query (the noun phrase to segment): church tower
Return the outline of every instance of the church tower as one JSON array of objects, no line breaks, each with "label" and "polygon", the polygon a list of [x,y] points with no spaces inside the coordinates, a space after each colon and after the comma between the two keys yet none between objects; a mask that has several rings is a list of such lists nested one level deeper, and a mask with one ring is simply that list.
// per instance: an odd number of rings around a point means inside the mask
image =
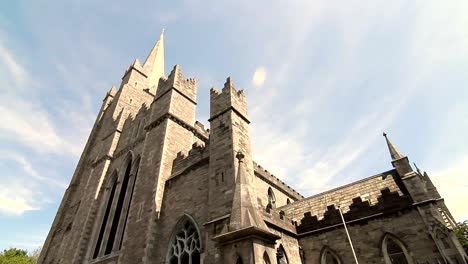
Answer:
[{"label": "church tower", "polygon": [[456,225],[442,199],[426,173],[412,170],[408,160],[385,135],[394,168],[356,182],[305,198],[300,194],[254,161],[251,145],[250,124],[245,91],[236,89],[232,78],[228,77],[221,91],[213,87],[210,92],[210,129],[206,129],[196,118],[197,94],[198,87],[195,79],[185,77],[180,66],[176,64],[166,77],[164,61],[164,34],[162,33],[142,64],[137,58],[125,71],[118,88],[112,86],[105,96],[95,122],[68,188],[65,193],[38,260],[40,264],[103,264],[120,263],[151,264],[155,263],[176,264],[268,264],[341,263],[352,258],[342,223],[346,220],[359,259],[364,263],[466,263],[467,257],[451,231]]}]

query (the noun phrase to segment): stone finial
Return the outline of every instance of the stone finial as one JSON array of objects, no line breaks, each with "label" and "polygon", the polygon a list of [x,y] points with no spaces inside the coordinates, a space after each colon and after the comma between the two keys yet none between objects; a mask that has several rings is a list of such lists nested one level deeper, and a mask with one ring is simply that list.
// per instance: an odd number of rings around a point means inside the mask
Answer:
[{"label": "stone finial", "polygon": [[236,158],[240,161],[238,162],[243,162],[245,155],[240,151],[238,151],[236,155]]}]

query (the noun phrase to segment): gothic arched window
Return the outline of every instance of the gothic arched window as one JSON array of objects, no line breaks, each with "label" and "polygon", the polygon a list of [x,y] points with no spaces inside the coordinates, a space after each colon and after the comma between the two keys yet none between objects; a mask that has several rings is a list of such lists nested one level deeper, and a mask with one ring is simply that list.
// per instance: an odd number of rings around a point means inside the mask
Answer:
[{"label": "gothic arched window", "polygon": [[270,186],[268,189],[268,205],[274,208],[275,206],[276,199],[272,189]]},{"label": "gothic arched window", "polygon": [[327,247],[325,247],[322,251],[320,259],[320,263],[323,264],[340,264],[342,263],[340,259],[336,253],[329,248]]},{"label": "gothic arched window", "polygon": [[199,232],[197,228],[191,218],[184,216],[177,225],[169,246],[168,253],[167,257],[170,264],[199,264],[201,261],[201,241]]},{"label": "gothic arched window", "polygon": [[243,264],[242,258],[239,256],[238,255],[236,262],[236,264]]},{"label": "gothic arched window", "polygon": [[276,257],[277,255],[277,263],[280,264],[287,264],[289,263],[288,258],[283,246],[281,245],[280,245],[277,250]]},{"label": "gothic arched window", "polygon": [[269,257],[267,253],[268,252],[264,252],[263,259],[263,264],[271,264]]},{"label": "gothic arched window", "polygon": [[106,226],[109,217],[111,206],[113,202],[117,185],[117,172],[114,172],[110,178],[110,184],[104,189],[106,190],[105,194],[107,199],[106,198],[105,207],[104,205],[105,210],[104,214],[102,218],[102,221],[99,227],[99,231],[97,239],[95,248],[93,254],[93,258],[94,258],[98,257]]},{"label": "gothic arched window", "polygon": [[394,235],[386,234],[382,242],[382,249],[385,261],[386,264],[411,264],[413,263],[407,250],[403,243],[398,239]]},{"label": "gothic arched window", "polygon": [[130,152],[123,167],[124,174],[119,176],[115,173],[111,176],[110,186],[106,188],[105,196],[107,201],[104,205],[104,213],[98,234],[93,254],[93,258],[110,254],[113,251],[119,250],[121,248],[126,225],[127,223],[128,214],[139,166],[139,156],[137,159],[134,166],[132,166],[132,155]]}]

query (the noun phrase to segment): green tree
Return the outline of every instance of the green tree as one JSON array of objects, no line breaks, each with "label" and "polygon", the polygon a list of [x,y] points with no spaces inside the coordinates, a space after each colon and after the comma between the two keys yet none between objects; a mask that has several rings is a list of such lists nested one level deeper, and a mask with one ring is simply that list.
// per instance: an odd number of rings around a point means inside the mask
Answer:
[{"label": "green tree", "polygon": [[467,220],[462,223],[458,223],[458,225],[454,230],[455,235],[456,235],[465,251],[468,255],[468,220]]},{"label": "green tree", "polygon": [[32,264],[36,263],[36,258],[31,256],[28,256],[28,254],[26,250],[14,248],[9,248],[11,249],[6,249],[1,253],[0,254],[0,264]]}]

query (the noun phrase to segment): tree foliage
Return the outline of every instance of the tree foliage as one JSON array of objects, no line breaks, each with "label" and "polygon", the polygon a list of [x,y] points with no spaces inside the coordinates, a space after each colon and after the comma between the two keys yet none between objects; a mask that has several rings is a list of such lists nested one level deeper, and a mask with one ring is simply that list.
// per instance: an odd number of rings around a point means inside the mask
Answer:
[{"label": "tree foliage", "polygon": [[468,253],[468,220],[467,220],[462,223],[458,223],[458,225],[454,230],[455,235],[456,235],[459,240],[465,251],[466,252]]},{"label": "tree foliage", "polygon": [[32,256],[29,256],[27,251],[22,249],[12,248],[8,249],[4,249],[2,253],[0,253],[0,264],[35,264],[36,262],[36,257]]}]

